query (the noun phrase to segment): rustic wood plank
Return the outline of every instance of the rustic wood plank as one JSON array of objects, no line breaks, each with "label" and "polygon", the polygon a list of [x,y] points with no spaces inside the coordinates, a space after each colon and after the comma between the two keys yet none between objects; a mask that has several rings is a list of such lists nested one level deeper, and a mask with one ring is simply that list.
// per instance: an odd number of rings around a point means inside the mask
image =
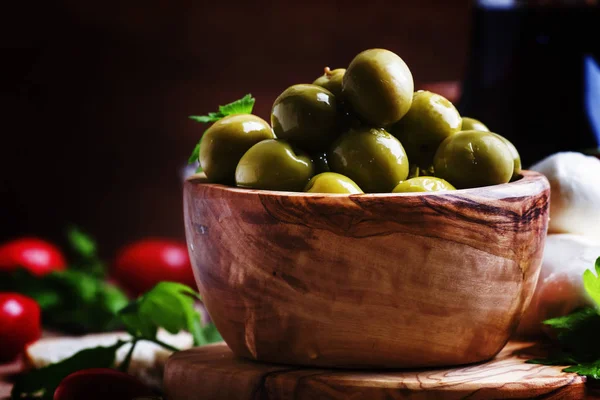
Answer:
[{"label": "rustic wood plank", "polygon": [[530,342],[510,342],[492,361],[452,368],[409,370],[365,371],[303,368],[297,366],[266,364],[236,357],[225,344],[217,344],[176,353],[167,362],[164,379],[165,396],[170,400],[205,400],[218,399],[259,400],[366,399],[370,400],[399,399],[482,399],[515,398],[572,399],[595,398],[586,387],[585,378],[572,373],[560,372],[563,367],[528,364],[524,360],[543,355],[546,350],[543,346]]}]

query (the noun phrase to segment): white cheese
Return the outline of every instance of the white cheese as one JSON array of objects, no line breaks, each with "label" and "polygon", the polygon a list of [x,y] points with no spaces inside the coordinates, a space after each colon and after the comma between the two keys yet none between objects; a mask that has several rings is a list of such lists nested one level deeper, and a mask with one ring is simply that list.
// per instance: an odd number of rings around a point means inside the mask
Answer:
[{"label": "white cheese", "polygon": [[590,236],[600,237],[600,159],[577,152],[559,152],[547,157],[531,167],[530,169],[544,174],[550,182],[551,190],[549,233],[571,233]]},{"label": "white cheese", "polygon": [[593,304],[592,300],[584,290],[582,276],[586,269],[593,270],[595,261],[600,255],[600,239],[571,234],[548,234],[540,274],[533,297],[522,319],[517,334],[529,336],[539,335],[543,333],[542,321],[546,319],[566,315],[579,307]]},{"label": "white cheese", "polygon": [[[130,334],[123,332],[92,334],[76,337],[55,337],[43,338],[29,345],[26,350],[26,361],[32,368],[40,368],[63,360],[84,349],[101,346],[109,346],[114,344],[119,340],[131,340]],[[128,372],[150,386],[161,389],[162,384],[162,377],[166,361],[172,352],[156,344],[146,341],[139,341],[135,347]],[[183,332],[173,335],[161,329],[157,334],[158,339],[179,349],[190,349],[193,345],[193,338],[189,333]],[[117,365],[123,361],[131,345],[124,345],[117,351],[116,360]]]}]

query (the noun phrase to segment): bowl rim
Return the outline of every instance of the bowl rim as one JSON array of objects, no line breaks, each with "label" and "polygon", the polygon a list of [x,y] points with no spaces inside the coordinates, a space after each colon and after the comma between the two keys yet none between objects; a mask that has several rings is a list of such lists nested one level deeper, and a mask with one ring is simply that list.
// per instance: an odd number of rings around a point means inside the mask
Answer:
[{"label": "bowl rim", "polygon": [[466,195],[489,194],[496,192],[505,194],[513,188],[517,189],[539,183],[545,186],[549,189],[550,185],[545,175],[536,171],[523,169],[521,172],[518,179],[506,183],[472,188],[432,192],[381,193],[338,194],[326,193],[315,193],[265,190],[261,189],[252,189],[236,187],[222,184],[208,182],[205,173],[196,173],[186,178],[184,183],[196,186],[202,186],[214,188],[233,193],[252,194],[263,196],[314,198],[321,198],[325,197],[334,198],[386,198],[428,196],[453,195]]}]

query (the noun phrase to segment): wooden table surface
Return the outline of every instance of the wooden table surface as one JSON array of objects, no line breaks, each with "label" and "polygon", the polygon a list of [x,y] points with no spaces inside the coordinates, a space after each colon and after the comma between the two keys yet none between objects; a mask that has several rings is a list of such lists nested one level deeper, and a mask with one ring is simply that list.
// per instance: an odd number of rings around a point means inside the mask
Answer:
[{"label": "wooden table surface", "polygon": [[545,348],[533,342],[509,342],[497,357],[487,362],[451,368],[408,370],[354,370],[328,369],[259,363],[235,357],[225,344],[215,344],[176,353],[169,360],[165,369],[164,382],[165,394],[168,400],[211,400],[216,399],[261,400],[342,400],[443,399],[447,400],[464,399],[478,400],[513,398],[524,399],[600,399],[587,383],[585,378],[573,373],[565,373],[561,371],[564,367],[527,364],[525,360],[545,354]]},{"label": "wooden table surface", "polygon": [[[403,398],[415,398],[408,395],[424,389],[436,398],[440,398],[440,391],[447,390],[454,385],[453,394],[463,398],[461,388],[480,393],[468,398],[504,398],[504,391],[510,390],[521,399],[526,391],[544,399],[583,398],[592,400],[600,400],[600,391],[584,384],[585,379],[574,374],[560,373],[561,367],[541,366],[523,363],[528,357],[544,355],[545,349],[538,344],[530,342],[511,342],[495,359],[487,363],[445,370],[423,370],[416,372],[402,371],[390,372],[380,375],[370,372],[368,382],[387,382],[385,389],[386,395],[394,392],[394,387],[401,383],[408,390],[402,391]],[[210,399],[208,391],[212,389],[219,390],[219,381],[213,381],[207,386],[207,381],[213,376],[221,376],[226,370],[225,376],[237,375],[237,380],[224,379],[230,391],[240,389],[245,382],[252,382],[252,374],[262,376],[265,368],[270,372],[270,378],[259,382],[265,383],[272,379],[271,384],[285,386],[302,378],[304,389],[311,387],[311,382],[317,383],[316,388],[328,387],[327,383],[343,386],[353,382],[360,382],[356,378],[365,379],[365,373],[318,370],[304,370],[287,366],[264,365],[234,358],[225,344],[215,344],[177,354],[172,360],[188,360],[177,364],[185,366],[193,374],[206,367],[202,360],[214,360],[216,355],[220,361],[209,369],[202,372],[202,378],[196,377],[193,386],[202,385],[203,399]],[[0,399],[8,398],[11,390],[10,376],[20,371],[23,365],[19,360],[9,364],[0,365]],[[182,387],[189,386],[186,381],[190,375],[181,375],[181,370],[177,367],[170,379],[180,380]],[[176,393],[172,400],[187,397],[178,397]],[[421,392],[419,399],[425,398],[425,394]],[[195,360],[195,366],[188,363]],[[494,395],[485,397],[485,393]],[[543,385],[550,385],[545,390]],[[384,397],[392,399],[396,397]]]}]

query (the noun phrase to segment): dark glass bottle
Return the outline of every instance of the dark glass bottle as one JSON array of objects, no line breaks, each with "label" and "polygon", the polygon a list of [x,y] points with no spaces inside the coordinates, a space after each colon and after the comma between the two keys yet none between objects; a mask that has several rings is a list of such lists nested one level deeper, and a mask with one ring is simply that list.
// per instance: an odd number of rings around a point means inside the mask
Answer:
[{"label": "dark glass bottle", "polygon": [[600,2],[595,0],[577,1],[554,1],[480,0],[474,3],[470,53],[458,108],[462,115],[479,119],[493,131],[506,137],[515,144],[526,167],[548,155],[560,151],[597,152],[600,147]]}]

